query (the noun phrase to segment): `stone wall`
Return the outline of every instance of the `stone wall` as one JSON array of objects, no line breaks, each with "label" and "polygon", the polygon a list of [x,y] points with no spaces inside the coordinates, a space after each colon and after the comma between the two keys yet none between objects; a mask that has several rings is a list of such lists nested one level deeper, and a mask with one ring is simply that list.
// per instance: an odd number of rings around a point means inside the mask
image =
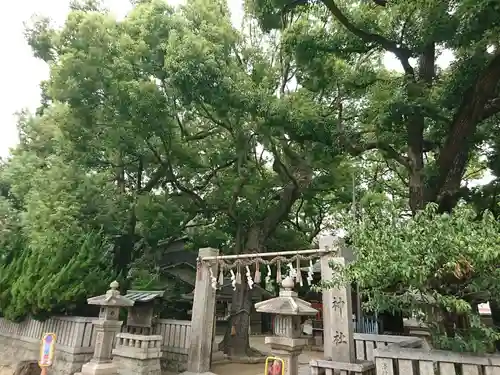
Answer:
[{"label": "stone wall", "polygon": [[[42,322],[28,319],[20,323],[11,322],[0,317],[0,354],[0,363],[1,375],[12,374],[17,363],[24,360],[38,360],[41,340],[44,333],[55,333],[57,337],[54,364],[50,374],[57,375],[70,375],[81,370],[81,366],[92,358],[96,334],[92,322],[96,318],[78,317],[55,317]],[[162,353],[161,364],[162,369],[173,371],[182,371],[186,368],[187,358],[187,352],[190,340],[191,322],[165,319],[156,320],[153,328],[138,332],[130,327],[123,326],[123,332],[130,333],[161,335],[161,349]]]},{"label": "stone wall", "polygon": [[[2,335],[0,331],[0,353],[3,353],[0,357],[0,367],[8,368],[13,370],[18,362],[25,360],[38,360],[40,355],[40,340],[26,337],[19,337],[15,338]],[[92,356],[93,349],[75,348],[67,348],[57,346],[53,366],[51,370],[51,374],[56,375],[69,375],[79,371],[82,365],[90,360]]]}]

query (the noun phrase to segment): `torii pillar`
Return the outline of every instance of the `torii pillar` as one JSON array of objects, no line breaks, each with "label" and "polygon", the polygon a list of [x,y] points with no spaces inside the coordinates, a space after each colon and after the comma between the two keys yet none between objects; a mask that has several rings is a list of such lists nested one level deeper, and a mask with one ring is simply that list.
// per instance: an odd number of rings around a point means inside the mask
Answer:
[{"label": "torii pillar", "polygon": [[[197,262],[196,280],[194,293],[191,324],[190,343],[188,351],[187,371],[182,375],[196,375],[203,374],[210,375],[211,358],[215,327],[215,313],[216,291],[211,284],[210,271],[208,265],[211,265],[213,274],[218,277],[217,261],[211,262]],[[220,250],[211,248],[201,248],[199,251],[199,258],[218,256]]]}]

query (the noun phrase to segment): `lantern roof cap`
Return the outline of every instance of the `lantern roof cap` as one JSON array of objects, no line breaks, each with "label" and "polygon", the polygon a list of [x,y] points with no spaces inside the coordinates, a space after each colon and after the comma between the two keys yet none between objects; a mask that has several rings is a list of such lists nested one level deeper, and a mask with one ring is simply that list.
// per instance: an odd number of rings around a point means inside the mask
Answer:
[{"label": "lantern roof cap", "polygon": [[105,294],[87,299],[87,303],[91,305],[105,306],[114,307],[129,307],[134,305],[134,301],[121,295],[118,289],[119,285],[116,280],[110,283],[110,288]]},{"label": "lantern roof cap", "polygon": [[299,298],[297,293],[293,291],[293,289],[295,284],[292,278],[288,275],[281,283],[282,288],[280,291],[279,296],[265,301],[259,302],[255,304],[256,311],[265,313],[294,316],[313,316],[317,314],[318,310],[314,309],[309,302],[306,301]]}]

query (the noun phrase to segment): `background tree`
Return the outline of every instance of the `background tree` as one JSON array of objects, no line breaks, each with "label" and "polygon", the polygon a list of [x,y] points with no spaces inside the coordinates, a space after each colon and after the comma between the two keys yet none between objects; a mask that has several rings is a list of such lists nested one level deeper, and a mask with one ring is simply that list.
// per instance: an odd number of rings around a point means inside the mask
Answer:
[{"label": "background tree", "polygon": [[[56,154],[37,152],[37,147],[41,146],[37,140],[48,134],[34,132],[45,121],[51,122],[48,113],[46,118],[34,119],[25,119],[21,121],[25,136],[12,158],[5,164],[0,177],[8,189],[2,198],[4,218],[2,222],[3,240],[0,285],[1,283],[0,306],[2,314],[11,319],[20,319],[28,315],[43,319],[49,312],[56,313],[81,312],[81,307],[90,293],[100,292],[115,275],[109,266],[110,246],[110,220],[118,221],[120,207],[113,198],[113,189],[102,175],[89,176],[82,172],[74,162],[64,161]],[[48,141],[44,150],[48,153],[51,145]]]}]

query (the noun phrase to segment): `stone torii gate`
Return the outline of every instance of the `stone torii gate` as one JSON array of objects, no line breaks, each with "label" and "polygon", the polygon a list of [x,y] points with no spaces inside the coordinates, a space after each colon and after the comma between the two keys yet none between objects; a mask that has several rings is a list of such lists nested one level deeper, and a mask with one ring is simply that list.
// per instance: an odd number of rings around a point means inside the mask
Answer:
[{"label": "stone torii gate", "polygon": [[[194,294],[192,314],[190,344],[188,351],[188,359],[186,375],[197,374],[210,374],[212,348],[215,325],[215,304],[216,290],[214,286],[214,274],[217,278],[219,262],[241,259],[251,260],[257,258],[289,257],[303,255],[315,256],[320,258],[322,280],[329,280],[333,278],[334,270],[329,266],[332,261],[342,267],[346,265],[345,248],[341,239],[334,236],[325,236],[319,239],[319,249],[255,254],[250,254],[219,256],[219,250],[211,248],[203,248],[199,250],[196,280]],[[355,362],[355,350],[353,334],[351,285],[344,285],[337,288],[322,291],[324,339],[324,359],[350,363]]]}]

